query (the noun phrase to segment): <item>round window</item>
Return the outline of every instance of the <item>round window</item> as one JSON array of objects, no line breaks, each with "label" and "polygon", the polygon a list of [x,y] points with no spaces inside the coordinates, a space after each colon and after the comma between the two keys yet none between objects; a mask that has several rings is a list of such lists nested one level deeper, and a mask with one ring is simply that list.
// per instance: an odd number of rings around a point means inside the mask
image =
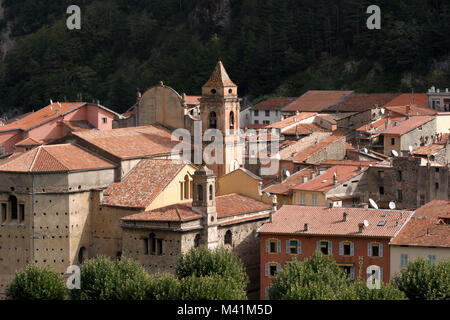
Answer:
[{"label": "round window", "polygon": [[212,89],[211,92],[212,94],[216,94],[217,90],[216,92],[216,89]]}]

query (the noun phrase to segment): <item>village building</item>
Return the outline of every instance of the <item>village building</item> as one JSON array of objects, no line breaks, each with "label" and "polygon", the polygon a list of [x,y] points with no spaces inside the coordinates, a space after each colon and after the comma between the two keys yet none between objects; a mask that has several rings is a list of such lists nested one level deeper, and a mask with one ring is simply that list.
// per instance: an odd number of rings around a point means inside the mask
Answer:
[{"label": "village building", "polygon": [[[285,205],[274,213],[270,221],[264,224],[259,231],[260,239],[260,260],[261,270],[260,299],[268,299],[268,288],[276,275],[285,265],[294,259],[301,260],[311,257],[317,249],[325,255],[331,256],[352,280],[360,279],[364,281],[371,281],[377,278],[386,283],[390,280],[390,250],[389,243],[413,213],[412,211],[364,209],[360,208],[333,208],[290,205]],[[379,268],[378,278],[374,266]]]},{"label": "village building", "polygon": [[[112,129],[112,125],[114,118],[121,118],[120,115],[98,104],[79,102],[57,102],[49,105],[35,112],[30,113],[27,115],[0,127],[0,157],[8,155],[15,151],[15,145],[29,138],[40,143],[49,143],[58,139],[69,133],[78,129],[87,129],[108,130]],[[21,145],[19,144],[18,148],[20,149]]]},{"label": "village building", "polygon": [[285,107],[297,99],[292,97],[274,97],[263,101],[252,107],[250,114],[251,116],[250,124],[260,124],[267,125],[278,122],[282,120],[282,111],[284,107]]},{"label": "village building", "polygon": [[428,107],[442,112],[449,112],[450,110],[450,93],[448,88],[442,91],[432,86],[428,91],[427,93]]},{"label": "village building", "polygon": [[391,264],[390,271],[392,277],[403,269],[407,267],[410,262],[414,262],[419,257],[429,260],[433,263],[438,263],[450,259],[450,201],[446,200],[433,200],[416,210],[411,218],[390,243],[390,258]]}]

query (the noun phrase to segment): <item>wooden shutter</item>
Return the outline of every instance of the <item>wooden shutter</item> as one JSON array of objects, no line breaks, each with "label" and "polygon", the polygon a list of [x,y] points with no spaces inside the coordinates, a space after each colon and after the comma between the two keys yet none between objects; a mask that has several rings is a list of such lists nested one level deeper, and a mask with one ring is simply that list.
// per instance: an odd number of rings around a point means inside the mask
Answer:
[{"label": "wooden shutter", "polygon": [[372,251],[371,244],[369,241],[368,246],[368,256],[371,257],[372,255]]},{"label": "wooden shutter", "polygon": [[328,254],[331,255],[332,255],[332,241],[328,241]]},{"label": "wooden shutter", "polygon": [[297,242],[297,252],[298,254],[302,254],[302,243],[299,239]]},{"label": "wooden shutter", "polygon": [[353,256],[354,256],[354,244],[352,241],[350,244],[350,255]]},{"label": "wooden shutter", "polygon": [[290,240],[286,240],[286,253],[289,254],[290,252]]},{"label": "wooden shutter", "polygon": [[319,250],[320,250],[320,241],[317,241],[316,244],[316,249]]},{"label": "wooden shutter", "polygon": [[379,257],[383,257],[383,245],[381,242],[379,245]]},{"label": "wooden shutter", "polygon": [[277,252],[280,253],[281,253],[281,240],[277,240]]},{"label": "wooden shutter", "polygon": [[380,268],[380,281],[383,281],[383,268]]},{"label": "wooden shutter", "polygon": [[265,266],[265,276],[269,276],[269,263],[266,263]]},{"label": "wooden shutter", "polygon": [[339,242],[339,255],[342,256],[343,256],[343,242],[341,242],[343,241]]},{"label": "wooden shutter", "polygon": [[266,242],[266,253],[269,253],[270,247],[270,240],[267,239]]},{"label": "wooden shutter", "polygon": [[355,279],[355,267],[353,267],[355,266],[351,267],[350,277],[353,282]]}]

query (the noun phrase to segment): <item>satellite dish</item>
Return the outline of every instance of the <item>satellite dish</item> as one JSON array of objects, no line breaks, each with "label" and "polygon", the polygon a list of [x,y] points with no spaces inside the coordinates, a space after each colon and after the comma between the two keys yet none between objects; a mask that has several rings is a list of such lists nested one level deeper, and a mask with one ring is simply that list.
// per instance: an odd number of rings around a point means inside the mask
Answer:
[{"label": "satellite dish", "polygon": [[395,202],[391,201],[389,204],[389,208],[392,210],[394,210],[396,207]]},{"label": "satellite dish", "polygon": [[398,152],[396,150],[392,150],[392,153],[394,157],[398,157]]},{"label": "satellite dish", "polygon": [[369,224],[370,223],[366,220],[365,219],[363,223],[366,228]]},{"label": "satellite dish", "polygon": [[278,151],[275,156],[276,159],[280,160],[281,158],[280,154]]},{"label": "satellite dish", "polygon": [[369,201],[373,208],[378,209],[378,205],[376,203],[373,199],[369,198]]},{"label": "satellite dish", "polygon": [[409,146],[409,151],[412,152],[413,150],[413,148],[410,144]]},{"label": "satellite dish", "polygon": [[286,176],[289,177],[290,175],[290,173],[287,169],[286,174]]},{"label": "satellite dish", "polygon": [[368,149],[367,148],[363,148],[363,152],[367,154],[368,153]]},{"label": "satellite dish", "polygon": [[385,109],[383,108],[381,108],[381,113],[384,114],[385,113]]}]

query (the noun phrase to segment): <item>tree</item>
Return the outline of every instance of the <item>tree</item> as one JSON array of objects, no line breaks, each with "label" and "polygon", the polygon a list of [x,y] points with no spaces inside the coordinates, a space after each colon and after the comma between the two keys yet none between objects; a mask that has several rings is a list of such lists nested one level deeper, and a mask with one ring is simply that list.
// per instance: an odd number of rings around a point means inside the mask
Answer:
[{"label": "tree", "polygon": [[163,274],[158,274],[149,278],[148,284],[147,288],[146,299],[151,300],[179,300],[181,295],[180,288],[180,282],[174,275],[170,274],[162,273]]},{"label": "tree", "polygon": [[393,280],[393,284],[406,294],[407,297],[412,300],[446,300],[450,299],[450,260],[440,262],[439,264],[434,264],[430,261],[419,258],[413,262],[408,264],[408,267],[404,269],[398,274],[396,274]]},{"label": "tree", "polygon": [[83,300],[141,300],[146,298],[148,285],[148,274],[140,264],[130,259],[124,258],[113,260],[103,256],[99,256],[89,260],[81,268],[81,290],[73,290],[72,298]]},{"label": "tree", "polygon": [[204,276],[198,277],[194,275],[189,277],[183,278],[180,283],[180,290],[181,294],[180,299],[185,300],[245,300],[247,299],[245,290],[236,285],[236,283],[225,277],[217,275]]},{"label": "tree", "polygon": [[32,264],[27,266],[25,270],[17,272],[13,281],[7,289],[6,294],[9,299],[16,300],[63,300],[67,298],[68,294],[68,290],[62,276],[48,267],[40,267],[34,264]]},{"label": "tree", "polygon": [[212,276],[217,275],[235,282],[237,286],[244,291],[249,281],[242,262],[236,255],[222,247],[213,251],[206,248],[193,248],[186,254],[179,258],[176,265],[176,274],[179,279],[181,279],[192,276],[202,277],[203,276]]}]

